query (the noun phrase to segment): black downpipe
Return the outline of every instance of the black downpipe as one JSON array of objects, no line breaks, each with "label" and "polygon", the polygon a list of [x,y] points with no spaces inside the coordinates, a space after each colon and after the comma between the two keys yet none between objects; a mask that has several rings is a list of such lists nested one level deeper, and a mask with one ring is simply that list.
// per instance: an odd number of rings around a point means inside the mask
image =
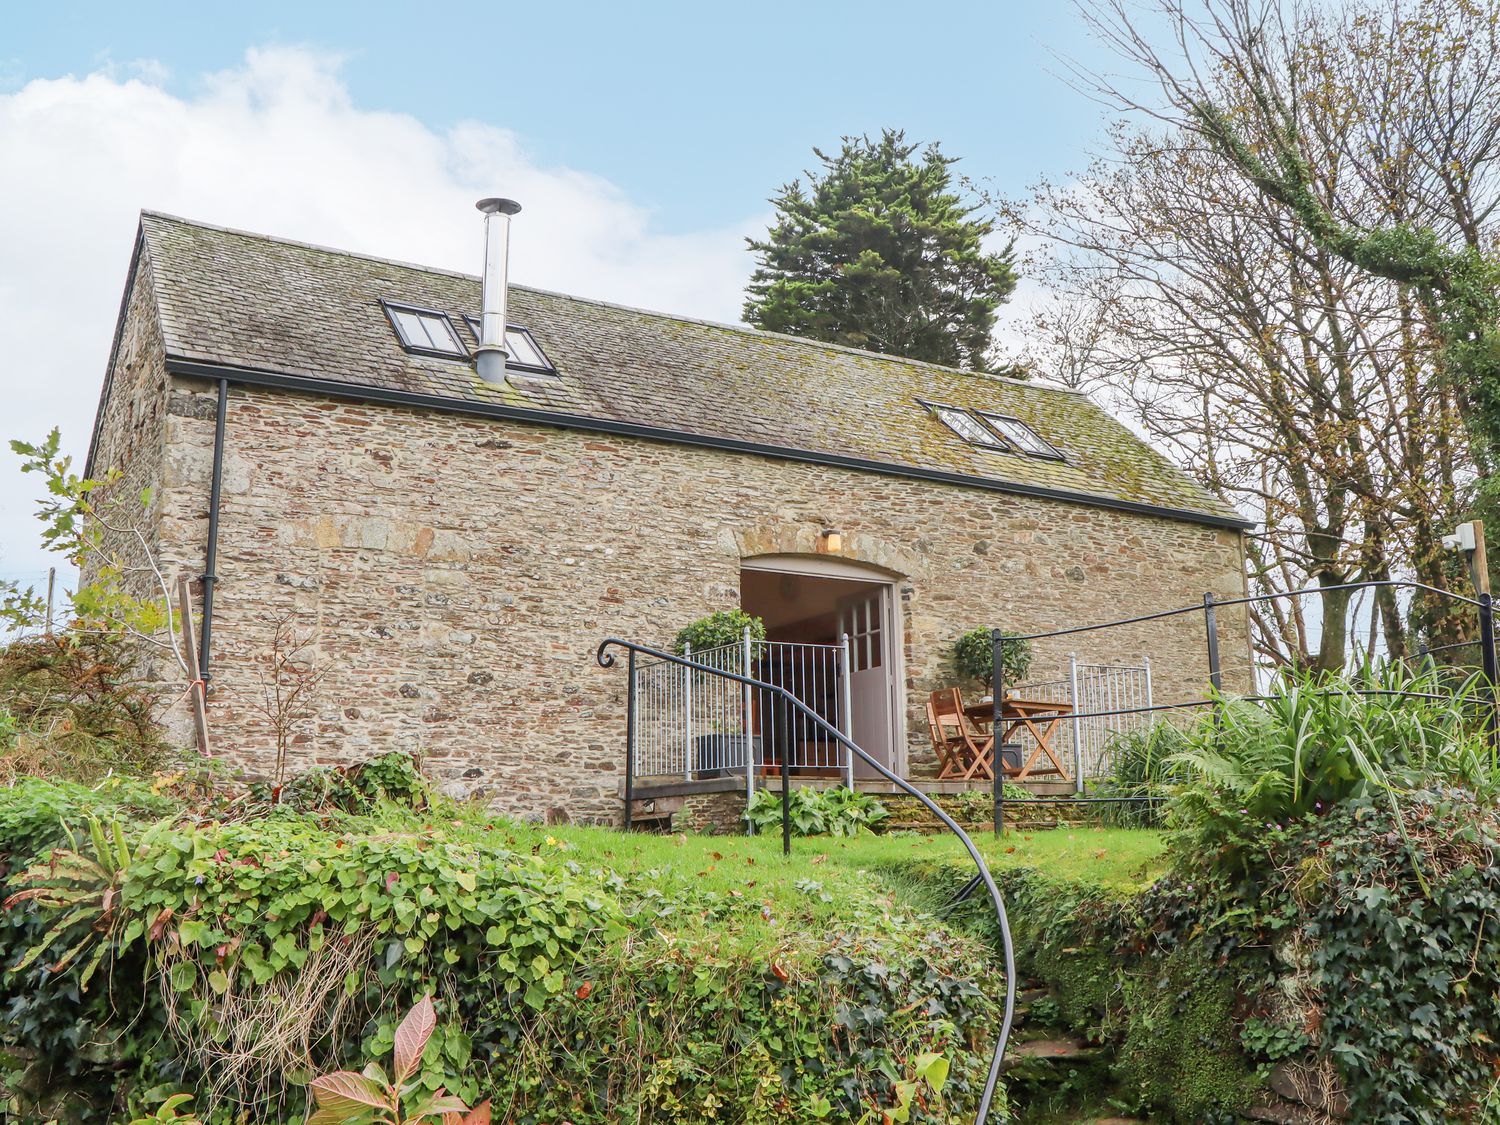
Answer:
[{"label": "black downpipe", "polygon": [[217,556],[224,442],[227,406],[228,379],[218,380],[218,390],[209,509],[209,522],[206,547],[205,572],[202,577],[203,591],[203,608],[199,660],[199,675],[206,686],[211,679],[209,664],[215,587],[217,582]]}]

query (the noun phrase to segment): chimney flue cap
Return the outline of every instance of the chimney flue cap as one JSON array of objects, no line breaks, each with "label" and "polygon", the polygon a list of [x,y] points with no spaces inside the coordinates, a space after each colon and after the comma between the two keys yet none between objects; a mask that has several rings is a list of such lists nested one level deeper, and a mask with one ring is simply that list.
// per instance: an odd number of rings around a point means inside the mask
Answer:
[{"label": "chimney flue cap", "polygon": [[499,213],[507,215],[515,215],[521,211],[521,205],[517,202],[508,198],[494,197],[488,197],[480,200],[476,203],[476,208],[480,211],[487,214]]}]

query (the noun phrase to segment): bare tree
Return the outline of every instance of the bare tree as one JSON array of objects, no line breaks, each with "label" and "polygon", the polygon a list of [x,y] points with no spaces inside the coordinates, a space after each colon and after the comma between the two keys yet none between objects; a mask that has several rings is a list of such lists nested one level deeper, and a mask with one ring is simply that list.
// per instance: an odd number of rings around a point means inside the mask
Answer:
[{"label": "bare tree", "polygon": [[1202,139],[1243,181],[1297,224],[1311,245],[1369,274],[1404,287],[1438,346],[1437,369],[1456,388],[1472,433],[1480,470],[1487,470],[1500,448],[1500,244],[1495,221],[1500,201],[1500,6],[1471,0],[1353,0],[1341,5],[1310,3],[1289,8],[1279,0],[1158,0],[1148,15],[1123,0],[1105,0],[1079,9],[1098,37],[1149,78],[1146,94],[1130,80],[1074,69],[1083,84],[1119,108],[1143,112]]},{"label": "bare tree", "polygon": [[314,714],[313,704],[319,684],[326,670],[317,668],[309,657],[316,639],[310,634],[297,631],[295,612],[288,611],[276,619],[269,650],[257,661],[262,693],[257,709],[270,721],[276,742],[276,751],[273,784],[278,791],[285,781],[290,750],[304,725]]},{"label": "bare tree", "polygon": [[[1342,585],[1410,573],[1439,586],[1445,579],[1436,540],[1462,508],[1473,473],[1454,392],[1437,376],[1438,346],[1419,306],[1402,286],[1372,275],[1319,247],[1284,209],[1255,189],[1204,140],[1185,128],[1140,132],[1119,128],[1115,152],[1073,185],[1042,184],[1029,207],[1015,209],[1024,225],[1059,249],[1046,268],[1062,297],[1031,324],[1033,351],[1027,362],[1076,384],[1095,379],[1153,437],[1215,492],[1259,520],[1261,531],[1250,539],[1251,579],[1263,591],[1285,591],[1314,583],[1323,588],[1316,609],[1287,599],[1255,607],[1254,636],[1259,654],[1277,664],[1337,669],[1355,646],[1401,655],[1408,646],[1402,609],[1388,589],[1360,607]],[[1341,151],[1318,150],[1325,167],[1340,170]],[[1371,632],[1354,639],[1351,624],[1362,615]]]},{"label": "bare tree", "polygon": [[[1412,576],[1441,588],[1462,580],[1445,569],[1438,536],[1475,497],[1500,441],[1500,269],[1494,262],[1500,183],[1500,8],[1467,0],[1367,0],[1291,7],[1276,0],[1159,0],[1149,7],[1104,0],[1078,8],[1097,36],[1135,67],[1136,74],[1106,75],[1074,68],[1081,85],[1117,108],[1146,115],[1162,135],[1120,132],[1125,169],[1100,165],[1087,183],[1068,191],[1044,188],[1044,226],[1074,249],[1060,267],[1076,323],[1110,325],[1106,348],[1082,338],[1152,434],[1169,441],[1208,484],[1260,516],[1266,529],[1251,551],[1256,580],[1272,589],[1314,579],[1326,590],[1317,614],[1266,611],[1257,634],[1272,659],[1333,666],[1347,650],[1352,609],[1335,588],[1343,579]],[[1441,598],[1418,598],[1409,611],[1429,639],[1452,640],[1460,626]],[[1402,608],[1385,592],[1368,619],[1395,654],[1403,649]],[[1079,339],[1062,343],[1043,323],[1044,360],[1075,368]]]}]

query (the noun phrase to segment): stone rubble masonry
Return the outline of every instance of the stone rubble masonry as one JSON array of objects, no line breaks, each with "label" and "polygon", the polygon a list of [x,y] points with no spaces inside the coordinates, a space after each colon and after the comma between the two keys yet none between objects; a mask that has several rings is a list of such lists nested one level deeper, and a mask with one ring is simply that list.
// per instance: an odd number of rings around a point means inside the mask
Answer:
[{"label": "stone rubble masonry", "polygon": [[[120,534],[105,532],[100,547],[123,566],[123,586],[134,597],[157,599],[161,597],[158,577],[160,520],[164,505],[160,487],[165,477],[169,377],[165,368],[162,332],[152,292],[151,264],[142,256],[130,286],[111,368],[111,390],[99,421],[91,475],[97,480],[116,470],[120,476],[93,495],[94,503],[110,510],[110,523],[122,529]],[[166,654],[143,648],[136,674],[161,686],[165,706],[181,697],[185,676]],[[185,707],[162,715],[182,743],[191,738]],[[82,567],[82,581],[96,577],[99,557],[89,556]],[[181,496],[177,503],[194,502],[206,513],[207,492],[193,501]],[[175,583],[176,564],[163,569],[163,576]],[[146,488],[152,489],[149,504],[141,505],[138,499]],[[138,528],[147,545],[129,531]],[[196,583],[203,568],[190,572]]]},{"label": "stone rubble masonry", "polygon": [[[821,529],[842,531],[842,556],[896,576],[902,621],[910,773],[934,772],[921,706],[929,690],[953,683],[947,649],[961,632],[982,624],[1029,631],[1100,621],[1244,593],[1240,533],[1170,519],[716,450],[232,385],[228,404],[209,709],[216,754],[262,777],[275,761],[275,732],[258,705],[275,622],[289,612],[323,678],[292,743],[291,767],[344,763],[394,749],[414,753],[445,788],[489,800],[499,811],[539,818],[561,808],[575,822],[616,822],[620,816],[625,688],[623,667],[598,668],[594,648],[608,634],[665,646],[682,625],[710,611],[738,605],[741,561],[763,554],[815,553]],[[133,487],[153,482],[158,548],[169,574],[204,572],[216,383],[164,375],[150,303],[131,301],[97,462],[125,466]],[[1207,679],[1201,614],[1038,644],[1032,679],[1063,676],[1070,650],[1089,661],[1152,661],[1157,702],[1200,697]],[[1228,608],[1219,615],[1228,686],[1249,682],[1244,612]]]},{"label": "stone rubble masonry", "polygon": [[743,815],[746,807],[745,795],[743,789],[694,795],[686,798],[681,809],[673,813],[671,820],[672,831],[714,835],[728,835],[743,834],[745,830]]}]

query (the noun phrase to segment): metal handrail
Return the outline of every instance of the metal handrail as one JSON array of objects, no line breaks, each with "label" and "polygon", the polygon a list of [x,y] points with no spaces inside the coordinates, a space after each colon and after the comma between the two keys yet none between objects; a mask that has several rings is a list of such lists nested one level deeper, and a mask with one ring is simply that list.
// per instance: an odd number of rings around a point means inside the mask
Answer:
[{"label": "metal handrail", "polygon": [[[1483,599],[1474,599],[1419,582],[1404,580],[1371,580],[1371,581],[1322,586],[1221,600],[1213,599],[1212,606],[1216,609],[1345,590],[1356,590],[1380,588],[1399,588],[1420,590],[1441,595],[1451,600],[1484,609],[1490,604]],[[1205,605],[1201,603],[1112,621],[1027,634],[1006,634],[1004,639],[1009,642],[1039,640],[1138,624],[1171,617],[1205,612]]]},{"label": "metal handrail", "polygon": [[[976,879],[980,880],[989,893],[1000,929],[1005,973],[1005,994],[1002,1024],[975,1119],[975,1125],[986,1125],[1002,1067],[1004,1054],[1014,1019],[1016,976],[1014,948],[1003,898],[993,877],[974,843],[959,825],[923,792],[895,774],[809,708],[783,687],[740,674],[700,664],[687,658],[621,639],[610,637],[601,642],[596,651],[596,661],[603,668],[613,667],[617,659],[608,649],[618,647],[628,652],[633,662],[636,653],[674,663],[777,695],[825,730],[850,752],[883,777],[926,807],[959,839],[977,868]],[[783,762],[782,782],[784,846],[789,840],[789,775]]]}]

